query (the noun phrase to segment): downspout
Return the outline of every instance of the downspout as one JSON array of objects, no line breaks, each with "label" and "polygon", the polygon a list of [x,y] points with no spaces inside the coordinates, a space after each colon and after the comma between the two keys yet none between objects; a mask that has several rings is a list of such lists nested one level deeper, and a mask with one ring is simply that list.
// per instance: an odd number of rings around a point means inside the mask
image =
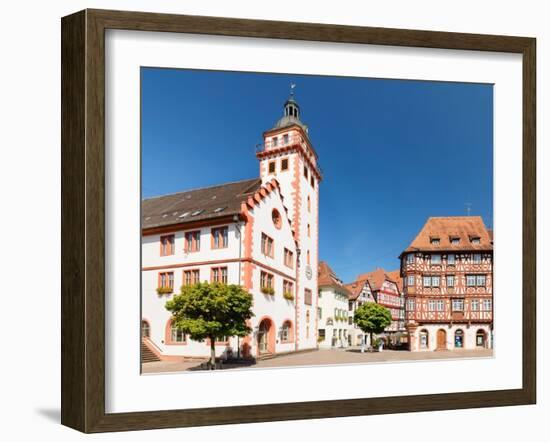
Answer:
[{"label": "downspout", "polygon": [[[242,274],[241,270],[242,258],[242,240],[243,242],[241,227],[239,220],[238,215],[234,215],[233,221],[234,219],[236,227],[239,235],[239,254],[238,267],[239,283],[241,282]],[[237,359],[240,359],[240,340],[238,336],[237,337]]]}]

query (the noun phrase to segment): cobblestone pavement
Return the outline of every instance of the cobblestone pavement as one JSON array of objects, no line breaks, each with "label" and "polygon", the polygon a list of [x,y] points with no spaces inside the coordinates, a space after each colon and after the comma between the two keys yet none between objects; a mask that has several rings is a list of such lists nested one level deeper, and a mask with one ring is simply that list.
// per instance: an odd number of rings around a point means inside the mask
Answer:
[{"label": "cobblestone pavement", "polygon": [[[341,364],[365,363],[400,362],[430,360],[466,358],[492,357],[494,351],[486,349],[441,351],[417,352],[386,350],[374,353],[361,353],[359,348],[341,349],[320,350],[290,354],[258,361],[253,364],[224,364],[223,369],[248,369],[322,365]],[[201,361],[186,361],[184,362],[152,362],[142,364],[142,372],[146,374],[151,373],[191,371],[201,370]]]}]

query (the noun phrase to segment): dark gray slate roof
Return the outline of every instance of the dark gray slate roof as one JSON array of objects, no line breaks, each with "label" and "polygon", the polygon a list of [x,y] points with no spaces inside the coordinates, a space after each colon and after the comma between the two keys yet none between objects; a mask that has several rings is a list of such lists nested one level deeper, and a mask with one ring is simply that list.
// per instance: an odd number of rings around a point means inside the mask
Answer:
[{"label": "dark gray slate roof", "polygon": [[279,119],[271,130],[273,130],[291,126],[295,124],[300,126],[307,134],[308,132],[308,127],[297,117],[293,117],[295,116],[287,115],[289,116],[284,116]]},{"label": "dark gray slate roof", "polygon": [[241,203],[256,192],[261,186],[260,178],[255,178],[241,181],[222,184],[210,187],[195,189],[162,196],[149,198],[142,201],[142,229],[216,218],[240,213]]}]

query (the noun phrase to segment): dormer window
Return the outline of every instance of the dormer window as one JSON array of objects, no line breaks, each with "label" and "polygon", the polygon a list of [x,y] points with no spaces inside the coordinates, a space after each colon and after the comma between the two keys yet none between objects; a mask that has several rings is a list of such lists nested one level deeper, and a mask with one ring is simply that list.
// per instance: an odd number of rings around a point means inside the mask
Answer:
[{"label": "dormer window", "polygon": [[479,245],[480,243],[480,237],[470,237],[470,240],[472,244],[476,244]]},{"label": "dormer window", "polygon": [[430,237],[430,244],[435,246],[439,246],[440,244],[440,238],[438,237]]},{"label": "dormer window", "polygon": [[451,245],[459,245],[460,243],[460,238],[458,237],[450,237],[450,241]]}]

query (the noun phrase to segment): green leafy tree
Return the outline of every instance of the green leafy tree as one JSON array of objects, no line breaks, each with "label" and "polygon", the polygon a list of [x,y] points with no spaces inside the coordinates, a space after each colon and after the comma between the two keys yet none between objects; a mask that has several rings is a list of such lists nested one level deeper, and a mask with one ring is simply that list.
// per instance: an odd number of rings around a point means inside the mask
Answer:
[{"label": "green leafy tree", "polygon": [[171,312],[173,317],[172,322],[177,328],[189,335],[191,339],[199,341],[210,338],[211,355],[210,362],[211,368],[215,368],[215,342],[225,336],[235,336],[244,337],[252,331],[246,324],[246,320],[253,316],[251,309],[253,300],[252,295],[240,286],[204,282],[182,287],[180,293],[167,302],[165,308]]},{"label": "green leafy tree", "polygon": [[391,323],[392,318],[390,310],[380,305],[373,302],[363,304],[357,308],[354,314],[354,323],[365,333],[369,333],[371,343],[373,343],[373,333],[377,334],[383,332],[385,328],[389,326]]}]

